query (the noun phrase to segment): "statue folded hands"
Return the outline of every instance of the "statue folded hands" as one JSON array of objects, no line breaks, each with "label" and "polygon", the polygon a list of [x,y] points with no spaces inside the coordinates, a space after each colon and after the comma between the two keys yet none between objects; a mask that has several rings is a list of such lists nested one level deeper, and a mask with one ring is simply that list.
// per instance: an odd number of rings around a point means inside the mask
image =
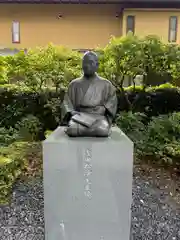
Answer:
[{"label": "statue folded hands", "polygon": [[82,65],[84,75],[79,78],[74,80],[69,84],[67,93],[66,93],[63,101],[61,114],[62,120],[62,124],[67,125],[65,132],[68,136],[73,137],[108,137],[110,134],[112,121],[116,114],[117,109],[117,105],[116,90],[110,81],[107,80],[100,77],[96,72],[98,68],[98,59],[97,55],[93,52],[86,52],[83,58]]}]

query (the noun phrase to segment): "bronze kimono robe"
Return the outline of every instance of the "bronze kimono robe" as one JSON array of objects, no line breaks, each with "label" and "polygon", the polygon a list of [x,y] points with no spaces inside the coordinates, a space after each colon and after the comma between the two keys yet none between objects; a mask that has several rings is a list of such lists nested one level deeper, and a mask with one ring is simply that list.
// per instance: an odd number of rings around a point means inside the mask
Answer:
[{"label": "bronze kimono robe", "polygon": [[[93,80],[89,80],[84,78],[84,77],[73,80],[69,85],[67,93],[65,96],[62,106],[62,111],[61,115],[63,124],[68,124],[71,119],[71,111],[83,112],[93,116],[97,121],[97,123],[105,119],[108,123],[108,125],[111,125],[112,121],[115,116],[117,108],[117,104],[116,91],[114,87],[110,81],[101,78],[97,75]],[[95,125],[98,126],[98,124]]]}]

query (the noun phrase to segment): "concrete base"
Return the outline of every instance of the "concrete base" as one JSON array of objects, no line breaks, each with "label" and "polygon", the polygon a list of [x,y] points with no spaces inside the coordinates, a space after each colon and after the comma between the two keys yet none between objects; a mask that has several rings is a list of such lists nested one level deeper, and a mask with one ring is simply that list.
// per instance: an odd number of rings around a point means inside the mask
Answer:
[{"label": "concrete base", "polygon": [[70,138],[64,134],[64,127],[58,127],[43,143],[44,184],[45,240],[129,240],[131,219],[132,183],[133,159],[133,144],[121,130],[117,128],[112,128],[112,135],[108,138]]}]

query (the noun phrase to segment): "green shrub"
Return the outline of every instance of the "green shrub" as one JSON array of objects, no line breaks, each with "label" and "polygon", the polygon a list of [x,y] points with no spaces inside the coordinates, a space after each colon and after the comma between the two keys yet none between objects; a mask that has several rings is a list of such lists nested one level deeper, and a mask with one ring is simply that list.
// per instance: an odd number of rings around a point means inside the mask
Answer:
[{"label": "green shrub", "polygon": [[127,112],[123,112],[118,115],[116,121],[117,126],[132,140],[135,145],[135,147],[140,144],[144,137],[144,133],[146,128],[145,121],[146,123],[146,117],[144,114],[138,113]]},{"label": "green shrub", "polygon": [[[11,126],[15,128],[15,124],[28,115],[32,115],[38,118],[42,125],[43,129],[54,129],[59,124],[60,112],[60,105],[64,95],[64,90],[57,92],[53,89],[48,89],[37,92],[28,89],[20,86],[18,88],[13,86],[9,87],[9,85],[4,87],[0,87],[0,126],[8,128]],[[55,104],[56,101],[56,106]]]},{"label": "green shrub", "polygon": [[102,67],[100,64],[101,71],[103,71],[107,77],[111,80],[116,87],[122,89],[120,90],[124,90],[122,88],[125,76],[130,76],[134,77],[139,74],[143,74],[143,70],[142,66],[143,62],[142,57],[143,59],[143,52],[141,46],[141,42],[137,37],[130,34],[126,35],[128,36],[117,38],[113,37],[103,51],[103,57],[101,57],[101,61]]},{"label": "green shrub", "polygon": [[[3,73],[3,79],[8,79],[8,83],[19,82],[15,84],[4,84],[0,84],[0,127],[14,127],[22,119],[29,115],[36,117],[40,121],[43,131],[47,129],[54,130],[59,124],[61,118],[60,107],[65,91],[69,82],[81,74],[81,54],[64,47],[50,44],[43,48],[30,49],[27,53],[21,51],[13,56],[9,56],[0,58],[0,78]],[[160,114],[167,114],[176,111],[180,111],[180,93],[179,89],[169,84],[164,84],[158,87],[147,87],[145,82],[147,75],[151,72],[162,75],[167,74],[171,75],[177,82],[179,71],[179,65],[177,61],[180,57],[179,47],[175,45],[167,45],[161,42],[157,37],[151,36],[140,38],[129,33],[127,36],[120,38],[112,38],[104,49],[97,49],[100,59],[99,74],[109,79],[117,86],[118,102],[118,113],[122,111],[128,111],[145,113],[149,119]],[[133,78],[133,86],[126,89],[122,87],[125,75]],[[144,74],[144,82],[143,86],[135,87],[135,77],[138,74]]]},{"label": "green shrub", "polygon": [[0,84],[6,84],[8,82],[7,73],[7,68],[8,70],[5,57],[1,56],[0,57]]},{"label": "green shrub", "polygon": [[62,99],[61,95],[63,96],[64,94],[63,90],[59,95],[60,96],[54,97],[53,97],[50,99],[48,99],[46,104],[44,105],[45,109],[47,109],[48,111],[48,109],[52,112],[52,116],[54,117],[55,122],[56,126],[57,124],[58,126],[61,121],[61,106],[62,100],[63,98]]},{"label": "green shrub", "polygon": [[[75,51],[62,47],[54,46],[50,44],[46,47],[29,50],[27,54],[22,51],[15,55],[0,58],[0,166],[0,203],[7,202],[13,183],[24,173],[29,173],[33,175],[37,170],[42,169],[41,143],[33,141],[41,140],[48,136],[59,124],[61,119],[60,108],[63,97],[68,84],[72,79],[80,76],[81,72],[81,54]],[[126,37],[120,38],[112,38],[109,44],[103,49],[97,49],[100,59],[99,74],[104,77],[112,81],[117,88],[118,100],[118,112],[116,120],[116,124],[128,135],[135,145],[135,153],[142,157],[146,156],[168,163],[179,163],[180,153],[180,129],[179,125],[180,119],[180,89],[168,83],[155,87],[148,86],[148,74],[152,73],[158,75],[169,76],[177,82],[179,78],[179,66],[180,54],[179,47],[175,45],[167,45],[162,43],[155,37],[150,36],[142,39],[132,35],[127,35]],[[130,76],[133,81],[133,86],[126,88],[122,88],[125,76]],[[144,75],[144,81],[142,86],[136,86],[135,77],[138,73]],[[17,83],[15,84],[4,84],[6,83]]]},{"label": "green shrub", "polygon": [[18,132],[14,129],[11,127],[8,129],[4,128],[0,128],[0,146],[4,145],[5,146],[6,146],[14,142],[18,137]]},{"label": "green shrub", "polygon": [[[6,85],[0,88],[0,127],[15,127],[16,123],[20,121],[29,115],[32,115],[38,118],[44,130],[48,129],[53,130],[59,125],[61,117],[60,107],[63,99],[65,90],[57,91],[53,89],[46,89],[35,92],[25,87],[13,85]],[[135,91],[130,87],[124,90],[126,93],[130,102],[135,102],[132,112],[138,112],[145,113],[149,120],[152,116],[156,116],[162,114],[167,114],[176,111],[176,112],[180,111],[180,91],[178,87],[173,86],[170,84],[164,84],[157,87],[148,87],[145,92],[143,90],[141,86],[135,88]],[[124,97],[122,93],[118,93],[118,113],[121,113],[123,111],[128,111],[129,108]]]},{"label": "green shrub", "polygon": [[46,130],[45,135],[46,138],[48,138],[48,136],[53,132],[50,130]]},{"label": "green shrub", "polygon": [[[127,92],[129,100],[133,105],[132,111],[135,112],[143,112],[150,117],[152,116],[156,116],[162,114],[167,114],[176,111],[180,111],[180,107],[179,103],[180,99],[180,89],[168,83],[159,86],[146,88],[146,92],[142,90],[142,87],[138,87],[134,89],[133,91],[131,87],[128,88]],[[122,101],[122,99],[118,101]],[[121,107],[120,103],[119,106]]]},{"label": "green shrub", "polygon": [[157,117],[153,117],[149,124],[148,124],[146,132],[143,139],[142,144],[138,145],[139,154],[145,156],[152,156],[157,159],[162,161],[172,163],[175,159],[175,161],[179,161],[180,139],[180,113],[172,113],[174,114],[166,115],[161,115]]},{"label": "green shrub", "polygon": [[170,143],[166,143],[164,147],[163,155],[163,159],[166,163],[180,165],[180,141],[178,140],[176,141],[174,141]]},{"label": "green shrub", "polygon": [[[143,83],[144,87],[151,84],[151,81],[149,81],[149,75],[153,74],[159,76],[161,79],[161,76],[165,77],[166,75],[169,80],[169,75],[175,76],[174,72],[178,73],[177,65],[175,70],[172,70],[172,66],[171,63],[175,63],[177,59],[177,56],[180,56],[180,54],[175,51],[170,50],[170,47],[165,44],[161,42],[159,38],[155,36],[147,36],[143,38],[139,38],[131,34],[118,38],[112,37],[108,45],[102,50],[98,49],[98,51],[100,54],[100,68],[99,72],[104,76],[113,81],[114,85],[122,90],[122,87],[126,76],[132,77],[131,78],[135,88],[136,83],[135,79],[136,75],[143,75],[144,79]],[[176,47],[174,45],[174,50]],[[163,83],[162,81],[159,82]]]},{"label": "green shrub", "polygon": [[0,204],[8,204],[10,199],[12,188],[15,182],[20,178],[27,177],[25,178],[30,177],[38,174],[42,175],[42,152],[41,143],[39,142],[17,142],[17,141],[5,147],[0,146]]},{"label": "green shrub", "polygon": [[[113,82],[116,87],[121,89],[121,91],[125,76],[130,76],[135,87],[135,76],[141,73],[144,77],[144,85],[148,85],[151,84],[148,77],[149,75],[153,74],[157,76],[167,76],[168,79],[177,82],[180,77],[179,72],[180,49],[178,45],[170,44],[165,44],[156,36],[147,36],[143,38],[140,38],[131,34],[127,34],[129,35],[118,38],[113,37],[104,49],[96,49],[100,57],[99,73]],[[5,82],[12,83],[21,81],[30,88],[35,91],[47,86],[53,86],[57,89],[68,86],[69,81],[81,75],[81,60],[82,54],[62,46],[57,46],[50,44],[45,47],[28,50],[28,52],[22,51],[12,56],[2,57],[0,59],[0,83]]]},{"label": "green shrub", "polygon": [[23,142],[19,142],[17,143],[13,143],[7,147],[1,147],[0,150],[0,204],[3,204],[8,202],[10,193],[14,182],[20,176],[22,171],[25,167],[26,166],[25,151],[28,144],[29,143]]},{"label": "green shrub", "polygon": [[140,113],[124,112],[119,115],[116,120],[117,125],[121,128],[128,137],[134,142],[135,148],[135,153],[138,158],[147,158],[152,161],[156,161],[162,163],[180,165],[180,112],[154,117],[149,121],[145,115]]},{"label": "green shrub", "polygon": [[7,57],[8,69],[8,76],[11,82],[23,81],[23,83],[31,89],[36,92],[45,87],[49,86],[53,86],[57,89],[61,88],[65,86],[73,79],[80,75],[80,67],[81,55],[77,52],[71,50],[67,48],[60,46],[55,46],[50,44],[46,47],[33,49],[28,51],[27,54],[23,51],[21,51],[15,55]]},{"label": "green shrub", "polygon": [[42,125],[38,118],[32,115],[28,115],[27,117],[20,119],[22,120],[16,123],[15,128],[17,129],[19,137],[21,140],[30,141],[28,142],[36,141],[40,139],[40,134],[42,131]]},{"label": "green shrub", "polygon": [[[136,75],[142,74],[144,77],[144,85],[151,84],[149,81],[147,84],[148,75],[154,74],[158,76],[167,76],[168,79],[172,79],[177,82],[179,78],[179,72],[180,49],[178,45],[163,44],[157,36],[147,36],[143,38],[140,38],[131,34],[127,34],[129,35],[118,38],[111,38],[110,41],[104,49],[96,49],[99,55],[100,64],[99,69],[99,74],[112,81],[116,87],[122,89],[125,76],[130,76],[132,79],[134,87],[136,83],[135,80]],[[9,56],[0,58],[0,79],[2,78],[4,82],[14,83],[14,82],[23,81],[23,83],[34,91],[38,91],[42,88],[49,86],[53,86],[57,89],[61,89],[62,87],[66,87],[71,80],[81,75],[81,62],[82,54],[62,46],[56,46],[50,43],[47,47],[31,49],[27,53],[21,51],[13,56]]]}]

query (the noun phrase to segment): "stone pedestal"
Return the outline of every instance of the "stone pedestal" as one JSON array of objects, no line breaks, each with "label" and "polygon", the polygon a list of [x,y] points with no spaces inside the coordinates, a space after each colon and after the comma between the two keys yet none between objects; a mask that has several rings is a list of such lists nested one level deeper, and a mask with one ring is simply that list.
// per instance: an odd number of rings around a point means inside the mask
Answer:
[{"label": "stone pedestal", "polygon": [[119,128],[112,128],[112,135],[108,138],[70,138],[64,134],[64,127],[58,127],[43,143],[44,187],[44,202],[45,224],[45,240],[129,240],[130,236],[132,190],[133,153],[133,144],[125,134]]}]

